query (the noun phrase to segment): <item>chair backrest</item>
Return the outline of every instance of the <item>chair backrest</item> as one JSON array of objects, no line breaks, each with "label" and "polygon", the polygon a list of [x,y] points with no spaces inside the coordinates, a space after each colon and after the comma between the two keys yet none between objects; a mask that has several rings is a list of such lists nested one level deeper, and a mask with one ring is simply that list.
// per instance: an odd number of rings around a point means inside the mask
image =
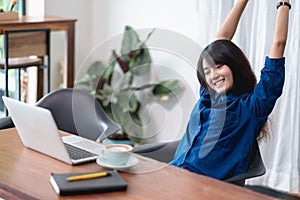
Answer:
[{"label": "chair backrest", "polygon": [[59,129],[71,133],[93,140],[102,140],[114,133],[118,131],[121,128],[108,117],[99,103],[95,98],[88,93],[84,91],[78,89],[68,88],[64,88],[49,93],[39,100],[36,105],[50,110],[54,118]]},{"label": "chair backrest", "polygon": [[32,55],[41,56],[48,55],[50,50],[50,29],[20,29],[18,30],[4,30],[4,49],[6,49],[6,53],[9,58],[22,57],[30,56]]}]

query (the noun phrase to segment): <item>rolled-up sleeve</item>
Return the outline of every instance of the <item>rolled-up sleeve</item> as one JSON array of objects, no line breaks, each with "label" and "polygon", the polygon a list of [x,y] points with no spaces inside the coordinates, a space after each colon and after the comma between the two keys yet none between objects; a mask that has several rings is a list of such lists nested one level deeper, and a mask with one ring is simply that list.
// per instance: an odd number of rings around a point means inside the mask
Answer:
[{"label": "rolled-up sleeve", "polygon": [[281,96],[283,88],[285,76],[285,58],[271,59],[273,58],[266,57],[265,64],[264,68],[262,69],[261,74],[260,80],[256,86],[254,90],[253,95],[251,95],[251,104],[255,106],[255,111],[258,118],[263,117],[267,117],[272,111],[275,105],[277,99]]}]

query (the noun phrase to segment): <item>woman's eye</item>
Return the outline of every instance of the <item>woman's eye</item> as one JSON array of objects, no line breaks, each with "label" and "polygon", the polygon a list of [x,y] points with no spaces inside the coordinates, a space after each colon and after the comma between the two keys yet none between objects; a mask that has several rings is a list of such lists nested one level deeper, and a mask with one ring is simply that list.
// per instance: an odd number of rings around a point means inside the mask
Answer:
[{"label": "woman's eye", "polygon": [[205,75],[209,75],[210,71],[205,71],[204,73]]}]

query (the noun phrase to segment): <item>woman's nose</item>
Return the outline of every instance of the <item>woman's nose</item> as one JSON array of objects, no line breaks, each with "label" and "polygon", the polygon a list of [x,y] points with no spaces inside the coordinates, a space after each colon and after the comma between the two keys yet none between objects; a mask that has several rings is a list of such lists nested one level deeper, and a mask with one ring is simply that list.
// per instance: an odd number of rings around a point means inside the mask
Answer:
[{"label": "woman's nose", "polygon": [[210,74],[211,72],[211,79],[214,80],[212,79],[217,79],[219,76],[215,69],[212,68]]}]

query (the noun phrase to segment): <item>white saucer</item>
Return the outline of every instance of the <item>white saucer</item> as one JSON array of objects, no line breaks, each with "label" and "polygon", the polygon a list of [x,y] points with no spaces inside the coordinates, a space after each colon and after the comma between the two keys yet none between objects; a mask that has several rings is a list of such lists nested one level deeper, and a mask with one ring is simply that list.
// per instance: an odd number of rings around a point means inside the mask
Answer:
[{"label": "white saucer", "polygon": [[124,170],[134,166],[137,164],[138,164],[139,160],[136,158],[132,156],[131,156],[125,165],[113,165],[111,164],[106,160],[102,158],[97,158],[96,162],[101,166],[106,168],[110,168],[118,170]]}]

